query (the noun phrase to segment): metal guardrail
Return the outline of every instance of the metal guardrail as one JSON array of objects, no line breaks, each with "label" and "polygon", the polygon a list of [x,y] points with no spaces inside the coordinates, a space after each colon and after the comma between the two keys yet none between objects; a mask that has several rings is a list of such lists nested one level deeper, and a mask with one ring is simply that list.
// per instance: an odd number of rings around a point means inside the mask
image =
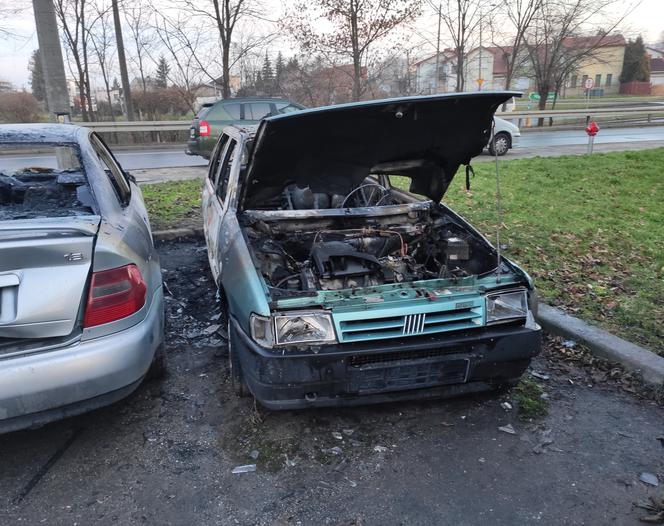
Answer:
[{"label": "metal guardrail", "polygon": [[[650,122],[652,115],[664,114],[664,103],[661,107],[655,106],[642,106],[623,108],[597,108],[565,110],[548,110],[540,111],[536,110],[505,112],[496,112],[497,116],[507,119],[519,119],[558,118],[584,118],[588,121],[594,118],[605,117],[644,115]],[[76,123],[99,132],[148,132],[171,131],[184,131],[190,128],[191,121],[142,121],[92,122]]]}]

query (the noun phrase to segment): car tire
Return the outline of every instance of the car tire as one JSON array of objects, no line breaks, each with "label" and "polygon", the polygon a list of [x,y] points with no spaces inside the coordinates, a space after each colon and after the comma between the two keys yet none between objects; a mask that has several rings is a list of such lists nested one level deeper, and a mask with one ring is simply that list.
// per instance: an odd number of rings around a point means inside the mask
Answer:
[{"label": "car tire", "polygon": [[229,374],[231,382],[231,386],[234,393],[239,397],[249,397],[251,394],[245,381],[240,362],[236,351],[233,350],[232,339],[232,324],[230,316],[228,313],[228,303],[223,290],[219,287],[219,295],[221,302],[220,324],[226,328],[227,334],[227,348],[229,359]]},{"label": "car tire", "polygon": [[489,147],[489,153],[493,156],[502,156],[506,154],[509,150],[511,146],[511,142],[509,134],[502,132],[496,134],[492,141],[490,142]]},{"label": "car tire", "polygon": [[166,377],[168,368],[166,354],[163,342],[156,350],[151,364],[146,375],[146,380],[157,380]]}]

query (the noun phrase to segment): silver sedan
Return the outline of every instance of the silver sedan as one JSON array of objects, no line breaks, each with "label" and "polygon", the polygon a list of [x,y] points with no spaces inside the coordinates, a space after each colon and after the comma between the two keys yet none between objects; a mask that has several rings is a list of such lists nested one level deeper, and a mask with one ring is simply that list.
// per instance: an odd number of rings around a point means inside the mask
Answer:
[{"label": "silver sedan", "polygon": [[77,414],[118,401],[133,391],[146,376],[163,371],[164,312],[161,273],[141,192],[130,174],[125,173],[99,136],[84,128],[72,125],[29,124],[0,126],[0,433],[42,425],[52,420]]}]

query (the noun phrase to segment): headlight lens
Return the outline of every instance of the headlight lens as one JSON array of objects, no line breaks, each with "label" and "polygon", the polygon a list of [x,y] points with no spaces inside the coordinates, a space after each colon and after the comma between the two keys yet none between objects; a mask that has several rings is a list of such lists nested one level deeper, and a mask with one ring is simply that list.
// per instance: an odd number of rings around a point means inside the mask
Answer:
[{"label": "headlight lens", "polygon": [[251,319],[251,326],[252,338],[258,343],[266,347],[272,347],[276,345],[289,345],[307,343],[336,343],[336,337],[331,316],[328,312],[294,312],[288,313],[276,314],[269,318],[253,315]]},{"label": "headlight lens", "polygon": [[508,291],[491,294],[486,296],[487,324],[506,322],[526,317],[528,312],[527,295],[526,289],[516,291]]}]

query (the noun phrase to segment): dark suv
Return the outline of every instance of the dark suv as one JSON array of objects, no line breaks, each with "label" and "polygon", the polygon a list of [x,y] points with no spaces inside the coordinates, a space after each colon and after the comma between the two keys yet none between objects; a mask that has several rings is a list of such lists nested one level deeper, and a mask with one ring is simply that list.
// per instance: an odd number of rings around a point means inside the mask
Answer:
[{"label": "dark suv", "polygon": [[189,155],[199,155],[208,159],[224,126],[236,124],[256,124],[264,117],[296,111],[304,108],[297,104],[284,99],[272,98],[232,98],[204,104],[192,122],[190,129],[190,134],[185,153]]}]

